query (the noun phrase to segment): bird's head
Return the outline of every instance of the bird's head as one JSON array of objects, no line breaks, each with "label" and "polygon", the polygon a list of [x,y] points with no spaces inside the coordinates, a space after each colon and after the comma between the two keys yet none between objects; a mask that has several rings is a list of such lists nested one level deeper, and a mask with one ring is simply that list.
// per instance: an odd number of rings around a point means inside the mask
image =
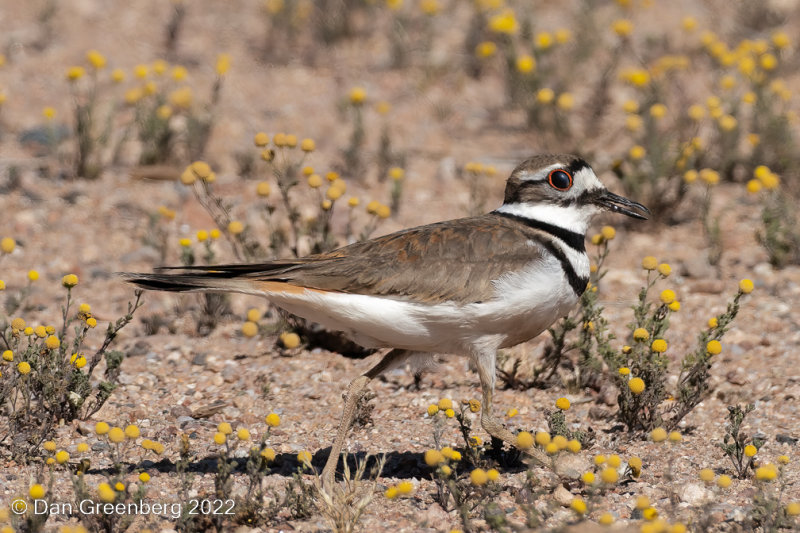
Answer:
[{"label": "bird's head", "polygon": [[577,156],[561,154],[535,156],[523,162],[513,171],[506,184],[503,206],[498,211],[554,224],[581,233],[585,233],[592,216],[604,210],[621,213],[634,218],[646,219],[650,211],[641,204],[610,192],[599,180],[587,162]]}]

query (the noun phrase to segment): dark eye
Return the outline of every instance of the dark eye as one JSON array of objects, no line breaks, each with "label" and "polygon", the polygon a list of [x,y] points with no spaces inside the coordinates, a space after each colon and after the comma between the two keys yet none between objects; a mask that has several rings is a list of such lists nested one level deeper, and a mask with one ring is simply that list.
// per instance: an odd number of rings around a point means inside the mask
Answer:
[{"label": "dark eye", "polygon": [[549,173],[548,180],[552,187],[560,191],[567,191],[573,186],[573,179],[571,174],[564,170],[558,169]]}]

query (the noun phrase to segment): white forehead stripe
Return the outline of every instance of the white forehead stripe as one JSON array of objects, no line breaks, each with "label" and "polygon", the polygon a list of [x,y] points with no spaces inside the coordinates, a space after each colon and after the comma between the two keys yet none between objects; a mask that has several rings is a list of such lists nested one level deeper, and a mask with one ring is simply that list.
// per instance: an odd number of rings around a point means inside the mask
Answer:
[{"label": "white forehead stripe", "polygon": [[605,188],[591,168],[585,167],[577,171],[573,177],[575,181],[583,184],[583,186],[586,190],[603,189]]},{"label": "white forehead stripe", "polygon": [[523,174],[520,178],[521,181],[544,181],[547,177],[551,171],[558,169],[564,169],[564,163],[557,163],[541,169],[533,174],[527,173]]}]

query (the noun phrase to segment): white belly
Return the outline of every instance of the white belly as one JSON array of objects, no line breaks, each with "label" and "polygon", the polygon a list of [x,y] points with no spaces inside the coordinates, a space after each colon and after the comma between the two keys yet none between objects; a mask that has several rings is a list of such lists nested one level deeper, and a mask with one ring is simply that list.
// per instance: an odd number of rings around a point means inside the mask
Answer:
[{"label": "white belly", "polygon": [[[568,313],[578,300],[557,259],[548,255],[546,260],[532,264],[521,270],[504,276],[495,282],[496,297],[484,302],[462,305],[443,303],[430,305],[389,298],[345,293],[325,293],[308,291],[297,294],[280,293],[267,295],[272,302],[292,313],[345,333],[358,343],[373,348],[390,347],[425,352],[468,354],[476,346],[490,344],[495,348],[511,346],[535,337],[555,321]],[[584,269],[588,275],[588,258]],[[577,272],[582,276],[584,268]]]}]

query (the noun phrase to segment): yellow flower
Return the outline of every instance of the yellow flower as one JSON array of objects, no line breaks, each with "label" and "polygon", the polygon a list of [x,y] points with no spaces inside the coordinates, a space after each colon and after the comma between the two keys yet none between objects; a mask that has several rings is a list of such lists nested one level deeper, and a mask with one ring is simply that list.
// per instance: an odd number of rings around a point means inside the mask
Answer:
[{"label": "yellow flower", "polygon": [[326,191],[326,197],[332,201],[339,199],[343,195],[343,191],[339,187],[331,186]]},{"label": "yellow flower", "polygon": [[718,487],[722,488],[723,489],[727,488],[731,485],[732,481],[732,479],[727,475],[720,475],[717,479],[716,483]]},{"label": "yellow flower", "polygon": [[744,447],[744,454],[748,457],[752,457],[756,455],[758,450],[757,449],[754,445],[751,444]]},{"label": "yellow flower", "polygon": [[645,389],[645,382],[641,378],[635,377],[628,382],[628,386],[631,392],[635,395],[641,394]]},{"label": "yellow flower", "polygon": [[610,513],[609,512],[605,512],[598,517],[598,523],[601,525],[608,526],[613,524],[615,520],[614,516]]},{"label": "yellow flower", "polygon": [[556,42],[560,44],[564,44],[570,41],[572,37],[572,34],[570,30],[566,28],[560,28],[555,31],[554,35]]},{"label": "yellow flower", "polygon": [[671,273],[672,272],[671,267],[668,263],[662,263],[658,265],[657,269],[659,273],[660,274],[665,277],[668,277]]},{"label": "yellow flower", "polygon": [[12,253],[16,246],[16,243],[14,239],[10,237],[4,237],[0,242],[0,250],[5,253],[8,254]]},{"label": "yellow flower", "polygon": [[185,247],[190,247],[192,243],[191,239],[187,238],[181,238],[179,241],[180,246]]},{"label": "yellow flower", "polygon": [[452,409],[446,409],[444,412],[446,417],[449,418],[453,418],[455,415],[455,411]]},{"label": "yellow flower", "polygon": [[506,9],[501,12],[493,16],[489,19],[488,26],[492,32],[510,35],[516,33],[518,25],[514,12],[510,9]]},{"label": "yellow flower", "polygon": [[660,294],[660,300],[665,304],[669,304],[675,300],[676,296],[675,292],[669,289],[664,289]]},{"label": "yellow flower", "polygon": [[130,439],[137,439],[140,435],[140,430],[137,425],[132,424],[127,426],[124,430],[125,436]]},{"label": "yellow flower", "polygon": [[98,435],[104,435],[108,433],[110,429],[109,425],[105,422],[98,422],[95,426],[95,433]]},{"label": "yellow flower", "polygon": [[731,131],[737,128],[738,122],[736,118],[730,115],[723,115],[718,121],[721,129],[725,131]]},{"label": "yellow flower", "polygon": [[228,226],[228,230],[231,234],[236,235],[241,234],[244,230],[244,225],[239,221],[234,220],[230,222]]},{"label": "yellow flower", "polygon": [[107,483],[104,482],[99,484],[97,489],[100,500],[106,503],[110,503],[114,502],[116,498],[116,494],[112,487]]},{"label": "yellow flower", "polygon": [[124,441],[125,437],[125,432],[121,428],[117,427],[112,427],[108,432],[108,437],[111,442],[116,443],[120,443]]},{"label": "yellow flower", "polygon": [[542,88],[537,92],[536,97],[537,101],[542,104],[548,104],[552,102],[555,98],[555,94],[553,90],[549,88]]},{"label": "yellow flower", "polygon": [[687,114],[693,120],[698,122],[704,118],[706,113],[704,107],[697,104],[689,106]]},{"label": "yellow flower", "polygon": [[241,328],[242,334],[246,337],[251,338],[257,335],[258,331],[258,327],[256,323],[248,320],[249,321],[245,321]]},{"label": "yellow flower", "polygon": [[139,474],[138,478],[142,483],[146,483],[150,481],[151,477],[147,472],[143,472]]},{"label": "yellow flower", "polygon": [[[516,436],[516,446],[521,449],[529,449],[533,446],[534,442],[534,438],[529,432],[525,431],[520,431]],[[549,443],[549,437],[548,440]]]},{"label": "yellow flower", "polygon": [[31,365],[27,362],[23,361],[19,363],[18,362],[17,369],[19,373],[25,375],[31,372]]},{"label": "yellow flower", "polygon": [[83,67],[77,66],[71,66],[67,71],[66,76],[69,81],[77,81],[85,75],[85,71]]},{"label": "yellow flower", "polygon": [[549,455],[554,455],[559,452],[559,447],[555,442],[551,442],[545,446],[545,452]]},{"label": "yellow flower", "polygon": [[430,449],[425,452],[424,456],[424,460],[427,465],[433,467],[442,463],[445,459],[443,455],[440,451],[434,449]]},{"label": "yellow flower", "polygon": [[85,453],[89,451],[89,447],[87,443],[83,442],[82,442],[77,445],[77,452],[80,453]]},{"label": "yellow flower", "polygon": [[667,433],[665,429],[661,427],[658,427],[651,431],[651,437],[654,442],[662,442],[667,439]]},{"label": "yellow flower", "polygon": [[7,350],[3,351],[2,356],[3,360],[7,361],[8,362],[12,362],[13,360],[13,351],[11,350]]},{"label": "yellow flower", "polygon": [[506,411],[505,416],[509,418],[513,418],[519,414],[519,411],[515,408],[511,408]]},{"label": "yellow flower", "polygon": [[159,76],[164,74],[169,67],[168,62],[162,59],[158,59],[153,62],[152,68],[154,73]]},{"label": "yellow flower", "polygon": [[587,510],[587,505],[582,499],[578,498],[574,498],[570,503],[570,507],[576,514],[581,515],[585,514]]},{"label": "yellow flower", "polygon": [[314,140],[309,138],[304,138],[306,139],[303,139],[300,145],[302,151],[307,152],[311,152],[315,150],[315,144]]},{"label": "yellow flower", "polygon": [[274,413],[270,413],[270,414],[266,416],[265,420],[268,426],[273,427],[278,427],[280,424],[280,418],[278,414]]},{"label": "yellow flower", "polygon": [[279,339],[285,348],[290,350],[296,348],[300,345],[301,340],[298,334],[293,332],[285,332],[280,335]]},{"label": "yellow flower", "polygon": [[602,470],[600,474],[600,477],[603,482],[608,484],[612,484],[617,482],[619,478],[618,473],[616,469],[611,467],[607,467]]},{"label": "yellow flower", "polygon": [[657,353],[662,353],[666,351],[668,346],[666,340],[662,339],[655,339],[651,345],[651,350]]},{"label": "yellow flower", "polygon": [[766,466],[760,467],[756,469],[755,476],[758,481],[770,481],[774,480],[777,476],[777,471],[773,465],[767,464]]},{"label": "yellow flower", "polygon": [[706,348],[706,352],[710,355],[717,355],[722,352],[722,347],[721,343],[717,340],[712,340],[707,343]]},{"label": "yellow flower", "polygon": [[646,154],[645,148],[639,145],[634,145],[629,151],[629,157],[633,160],[639,160],[643,158]]},{"label": "yellow flower", "polygon": [[778,49],[787,48],[791,43],[790,39],[786,33],[782,31],[777,31],[772,34],[771,39],[774,46]]},{"label": "yellow flower", "polygon": [[697,21],[695,17],[689,16],[685,16],[681,21],[681,26],[684,31],[689,32],[694,31],[697,26]]},{"label": "yellow flower", "polygon": [[649,508],[645,508],[642,512],[642,517],[647,521],[651,521],[655,520],[658,516],[658,513],[656,509],[652,507],[647,507]]},{"label": "yellow flower", "polygon": [[800,515],[800,502],[791,502],[786,506],[785,511],[788,516],[794,517]]},{"label": "yellow flower", "polygon": [[93,328],[96,327],[97,323],[97,321],[94,317],[90,317],[86,319],[86,323],[89,328]]},{"label": "yellow flower", "polygon": [[581,477],[582,480],[585,484],[590,485],[594,483],[596,479],[594,473],[590,472],[592,471],[586,471]]},{"label": "yellow flower", "polygon": [[650,336],[648,331],[646,329],[642,328],[636,328],[633,333],[633,336],[634,340],[641,341],[647,340]]},{"label": "yellow flower", "polygon": [[612,467],[614,468],[618,468],[621,464],[621,458],[616,454],[610,454],[606,459],[607,464]]},{"label": "yellow flower", "polygon": [[366,90],[362,87],[355,87],[351,89],[349,95],[349,99],[352,105],[359,105],[363,104],[366,99],[367,95]]},{"label": "yellow flower", "polygon": [[193,93],[191,87],[183,87],[172,91],[169,95],[169,103],[174,107],[180,109],[188,109],[192,106],[193,100]]},{"label": "yellow flower", "polygon": [[[544,447],[551,443],[551,436],[548,432],[544,431],[538,431],[535,435],[535,441],[539,446]],[[520,433],[526,433],[525,431]]]},{"label": "yellow flower", "polygon": [[549,49],[552,45],[554,40],[552,35],[548,32],[541,32],[535,35],[534,41],[536,48],[543,50]]},{"label": "yellow flower", "polygon": [[106,63],[106,59],[99,51],[95,50],[89,50],[87,53],[87,60],[93,68],[99,70],[105,67]]},{"label": "yellow flower", "polygon": [[475,468],[470,474],[470,480],[473,485],[478,486],[482,486],[488,482],[488,477],[487,472],[480,468]]},{"label": "yellow flower", "polygon": [[642,462],[641,458],[635,456],[628,459],[628,465],[634,478],[637,477],[641,474]]},{"label": "yellow flower", "polygon": [[642,259],[642,268],[646,270],[654,270],[658,267],[658,262],[656,258],[652,256],[647,256]]},{"label": "yellow flower", "polygon": [[468,400],[468,404],[470,412],[474,413],[478,413],[481,409],[481,405],[479,401],[474,399]]},{"label": "yellow flower", "polygon": [[601,234],[604,239],[608,241],[614,239],[616,234],[615,228],[611,226],[603,226],[601,229]]},{"label": "yellow flower", "polygon": [[257,132],[254,137],[254,143],[256,147],[264,147],[268,145],[270,140],[268,135],[263,132]]},{"label": "yellow flower", "polygon": [[763,55],[759,59],[759,63],[762,69],[766,71],[774,70],[777,65],[777,58],[772,54],[768,53]]},{"label": "yellow flower", "polygon": [[680,301],[676,300],[667,305],[669,309],[674,312],[678,312],[681,306]]},{"label": "yellow flower", "polygon": [[47,106],[43,108],[42,114],[46,120],[52,120],[57,115],[56,111],[53,107]]},{"label": "yellow flower", "polygon": [[556,104],[561,110],[566,111],[571,110],[574,106],[574,98],[572,94],[568,92],[564,92],[558,96]]},{"label": "yellow flower", "polygon": [[34,270],[29,270],[27,274],[29,281],[34,282],[32,281],[37,281],[39,279],[39,275],[38,271]]},{"label": "yellow flower", "polygon": [[567,444],[566,449],[572,453],[578,453],[581,449],[582,447],[581,442],[575,439],[571,439]]},{"label": "yellow flower", "polygon": [[173,112],[172,108],[168,105],[162,105],[157,108],[156,113],[157,117],[162,120],[166,121],[171,117]]},{"label": "yellow flower", "polygon": [[36,500],[44,498],[45,494],[45,488],[40,484],[33,484],[29,489],[29,495],[32,499]]},{"label": "yellow flower", "polygon": [[629,99],[624,102],[622,106],[625,112],[631,114],[637,113],[639,110],[639,104],[637,101]]},{"label": "yellow flower", "polygon": [[536,67],[536,61],[531,55],[526,54],[517,58],[516,63],[516,68],[520,73],[527,74],[533,71]]},{"label": "yellow flower", "polygon": [[218,424],[217,430],[222,433],[226,435],[228,435],[232,434],[233,430],[231,424],[227,422],[220,422],[222,423]]},{"label": "yellow flower", "polygon": [[217,56],[216,67],[216,71],[219,76],[224,76],[228,71],[230,67],[231,57],[228,53],[222,53]]},{"label": "yellow flower", "polygon": [[57,447],[56,443],[53,441],[45,441],[42,446],[46,451],[51,452],[51,453],[55,451]]},{"label": "yellow flower", "polygon": [[68,452],[64,450],[60,450],[60,451],[56,453],[55,458],[56,460],[59,464],[63,464],[69,461],[70,457],[69,453]]},{"label": "yellow flower", "polygon": [[286,134],[285,141],[286,146],[290,148],[295,148],[297,145],[297,139],[296,135],[292,134]]},{"label": "yellow flower", "polygon": [[268,462],[273,462],[276,456],[276,452],[271,448],[264,448],[260,453],[261,457],[262,457]]},{"label": "yellow flower", "polygon": [[618,36],[625,37],[629,36],[633,30],[633,25],[631,21],[627,19],[619,19],[614,21],[611,27],[612,29]]},{"label": "yellow flower", "polygon": [[681,442],[682,438],[681,432],[677,431],[671,431],[668,436],[669,441],[675,443]]},{"label": "yellow flower", "polygon": [[739,290],[744,294],[748,294],[752,292],[754,288],[753,282],[749,279],[742,279],[739,283]]},{"label": "yellow flower", "polygon": [[245,428],[240,428],[237,432],[237,438],[241,441],[246,441],[250,439],[250,431]]},{"label": "yellow flower", "polygon": [[218,445],[226,444],[225,443],[227,439],[227,435],[221,432],[216,432],[213,437],[213,441]]},{"label": "yellow flower", "polygon": [[667,108],[664,104],[656,103],[650,107],[649,111],[651,116],[656,119],[660,119],[664,117],[667,112]]},{"label": "yellow flower", "polygon": [[477,45],[475,50],[476,54],[479,58],[486,58],[490,57],[496,53],[497,47],[495,43],[490,41],[483,41]]},{"label": "yellow flower", "polygon": [[790,461],[789,457],[786,455],[779,455],[777,459],[779,463],[785,465],[789,463]]},{"label": "yellow flower", "polygon": [[555,404],[556,408],[557,408],[564,411],[568,410],[570,407],[570,401],[565,397],[561,397],[556,400]]},{"label": "yellow flower", "polygon": [[630,374],[631,370],[627,367],[621,367],[618,369],[618,373],[623,376],[631,375]]},{"label": "yellow flower", "polygon": [[385,490],[384,495],[387,499],[395,499],[397,496],[399,491],[398,490],[396,486],[392,486],[388,488]]},{"label": "yellow flower", "polygon": [[439,411],[439,407],[435,404],[430,404],[427,409],[427,413],[429,416],[433,416],[437,414]]}]

